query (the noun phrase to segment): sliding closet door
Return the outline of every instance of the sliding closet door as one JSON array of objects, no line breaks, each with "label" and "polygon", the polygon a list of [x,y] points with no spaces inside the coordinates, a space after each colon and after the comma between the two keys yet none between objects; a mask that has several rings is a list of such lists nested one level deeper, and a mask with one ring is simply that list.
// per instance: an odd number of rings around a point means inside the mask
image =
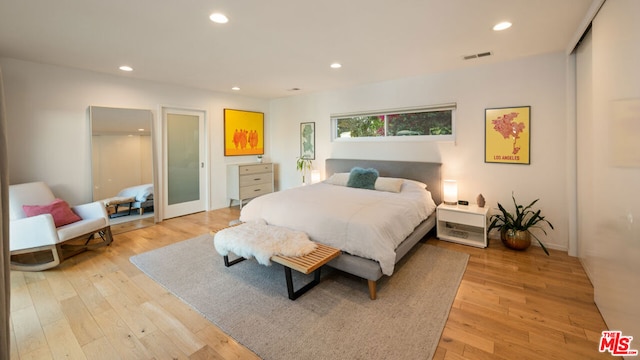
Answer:
[{"label": "sliding closet door", "polygon": [[623,335],[635,337],[633,347],[637,350],[640,336],[640,233],[640,66],[640,1],[632,0],[606,1],[593,21],[591,32],[583,41],[576,52],[577,86],[578,221],[579,255],[594,286],[595,301],[609,328],[622,331]]},{"label": "sliding closet door", "polygon": [[164,108],[163,113],[164,144],[163,149],[164,158],[163,199],[163,214],[165,219],[189,214],[206,210],[206,199],[207,177],[205,156],[206,152],[205,131],[205,112]]}]

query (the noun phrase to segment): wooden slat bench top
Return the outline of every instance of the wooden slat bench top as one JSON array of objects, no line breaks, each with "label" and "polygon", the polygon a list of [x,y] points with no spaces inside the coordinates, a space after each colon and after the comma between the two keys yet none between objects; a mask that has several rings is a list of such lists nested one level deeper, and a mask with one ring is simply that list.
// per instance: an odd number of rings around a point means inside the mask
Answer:
[{"label": "wooden slat bench top", "polygon": [[[316,249],[305,255],[297,257],[293,257],[278,255],[271,256],[270,260],[284,266],[285,278],[287,285],[287,291],[290,300],[294,300],[315,286],[319,284],[320,280],[322,266],[341,254],[341,250],[327,245],[316,243]],[[295,291],[292,276],[291,270],[295,270],[306,275],[314,272],[314,279]],[[229,267],[246,259],[240,256],[234,260],[230,261],[227,254],[223,256],[225,266]],[[219,229],[210,232],[210,234],[215,236],[216,233],[223,229]],[[241,223],[231,225],[226,228],[241,225]]]},{"label": "wooden slat bench top", "polygon": [[341,253],[339,249],[322,244],[317,244],[317,248],[309,254],[299,257],[292,257],[277,255],[272,256],[270,260],[285,266],[304,274],[309,274],[336,257]]}]

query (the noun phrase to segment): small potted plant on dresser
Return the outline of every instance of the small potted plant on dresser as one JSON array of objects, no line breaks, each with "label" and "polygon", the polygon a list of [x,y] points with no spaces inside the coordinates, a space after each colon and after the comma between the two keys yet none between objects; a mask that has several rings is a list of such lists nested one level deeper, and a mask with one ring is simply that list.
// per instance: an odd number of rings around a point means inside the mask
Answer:
[{"label": "small potted plant on dresser", "polygon": [[541,227],[541,223],[545,223],[553,230],[553,225],[541,215],[541,210],[532,210],[533,205],[540,199],[535,200],[527,206],[518,205],[512,192],[512,197],[515,208],[515,213],[509,213],[499,202],[498,207],[501,213],[492,215],[490,219],[491,222],[487,230],[487,233],[493,229],[498,229],[503,243],[506,247],[517,250],[525,250],[531,245],[531,235],[535,238],[546,254],[550,254],[544,245],[537,236],[530,232],[530,228],[539,228],[547,235],[546,231]]}]

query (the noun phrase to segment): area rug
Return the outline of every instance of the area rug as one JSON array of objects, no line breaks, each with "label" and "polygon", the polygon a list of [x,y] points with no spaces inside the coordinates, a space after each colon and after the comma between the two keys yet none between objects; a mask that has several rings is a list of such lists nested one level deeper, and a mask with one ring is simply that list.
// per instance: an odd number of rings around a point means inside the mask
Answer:
[{"label": "area rug", "polygon": [[[278,264],[263,266],[252,260],[241,262],[228,268],[224,267],[223,258],[215,251],[211,234],[207,234],[132,257],[130,261],[149,276],[192,307],[230,336],[264,359],[431,359],[435,351],[468,261],[469,255],[420,243],[396,266],[393,276],[378,280],[378,300],[369,300],[366,281],[327,267],[323,268],[320,284],[294,301],[288,300],[283,268]],[[313,275],[303,275],[294,271],[294,285],[298,287],[311,279]]]}]

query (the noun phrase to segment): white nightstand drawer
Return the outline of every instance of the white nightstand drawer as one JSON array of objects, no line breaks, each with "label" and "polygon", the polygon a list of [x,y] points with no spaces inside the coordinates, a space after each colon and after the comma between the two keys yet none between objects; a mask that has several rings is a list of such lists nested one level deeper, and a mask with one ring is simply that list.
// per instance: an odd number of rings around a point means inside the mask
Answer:
[{"label": "white nightstand drawer", "polygon": [[452,222],[467,225],[479,227],[485,227],[486,219],[485,215],[470,213],[466,213],[455,211],[443,209],[439,209],[438,214],[438,219],[441,221]]},{"label": "white nightstand drawer", "polygon": [[241,187],[266,183],[273,183],[273,178],[272,173],[261,173],[257,174],[251,174],[241,175],[239,180],[239,184]]}]

